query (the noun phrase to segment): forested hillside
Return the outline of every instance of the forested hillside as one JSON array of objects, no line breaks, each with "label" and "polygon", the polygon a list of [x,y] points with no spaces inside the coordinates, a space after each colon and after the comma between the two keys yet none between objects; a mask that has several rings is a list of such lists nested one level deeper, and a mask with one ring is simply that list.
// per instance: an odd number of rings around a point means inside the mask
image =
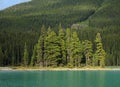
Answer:
[{"label": "forested hillside", "polygon": [[[1,66],[12,65],[24,65],[23,59],[24,59],[25,52],[24,46],[28,51],[28,60],[27,58],[28,63],[27,64],[31,65],[32,57],[34,52],[33,51],[35,46],[38,42],[39,37],[41,34],[41,30],[47,29],[50,26],[52,30],[54,30],[56,34],[56,36],[59,34],[58,29],[59,24],[61,24],[65,32],[67,28],[71,28],[72,31],[76,31],[79,38],[81,42],[85,42],[83,41],[88,40],[93,44],[92,50],[93,50],[92,54],[94,55],[96,49],[95,44],[95,37],[98,32],[101,34],[103,46],[103,49],[105,49],[106,55],[105,61],[105,65],[112,66],[120,65],[120,44],[119,46],[120,40],[120,5],[119,0],[68,0],[33,0],[30,2],[21,4],[14,6],[2,11],[0,11],[0,64]],[[84,59],[83,63],[85,63],[85,58],[87,58],[83,55],[82,54],[83,61]],[[44,26],[45,24],[45,29],[41,28],[43,24]],[[26,44],[28,46],[25,46],[25,42]]]},{"label": "forested hillside", "polygon": [[29,30],[33,29],[34,30],[38,30],[41,26],[43,24],[47,26],[51,26],[54,27],[58,25],[60,22],[65,27],[69,27],[74,23],[86,20],[86,19],[94,13],[98,8],[101,5],[102,1],[100,0],[68,0],[70,1],[66,0],[32,0],[31,2],[22,4],[15,6],[12,7],[0,12],[0,22],[1,24],[0,29],[25,30]]},{"label": "forested hillside", "polygon": [[118,0],[104,0],[104,2],[103,2],[101,7],[98,9],[94,15],[93,14],[91,18],[90,19],[90,23],[89,21],[90,25],[91,26],[100,27],[101,28],[105,27],[120,26],[120,19],[119,21],[120,17],[120,1]]}]

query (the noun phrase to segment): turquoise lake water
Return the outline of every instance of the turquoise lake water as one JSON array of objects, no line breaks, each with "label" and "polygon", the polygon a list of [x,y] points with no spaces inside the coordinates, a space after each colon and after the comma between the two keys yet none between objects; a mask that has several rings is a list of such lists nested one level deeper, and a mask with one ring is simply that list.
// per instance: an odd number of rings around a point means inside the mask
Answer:
[{"label": "turquoise lake water", "polygon": [[32,0],[0,0],[0,10],[3,10],[10,7],[15,5],[18,4],[30,1]]},{"label": "turquoise lake water", "polygon": [[0,87],[120,87],[120,71],[0,71]]}]

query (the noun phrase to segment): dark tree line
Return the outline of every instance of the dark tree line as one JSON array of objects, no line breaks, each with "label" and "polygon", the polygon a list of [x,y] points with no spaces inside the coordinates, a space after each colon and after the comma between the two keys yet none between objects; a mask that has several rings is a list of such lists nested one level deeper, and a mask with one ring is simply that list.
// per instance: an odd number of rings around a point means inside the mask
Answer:
[{"label": "dark tree line", "polygon": [[[11,33],[11,34],[7,32],[1,33],[2,34],[10,35],[10,36],[3,38],[1,38],[1,43],[3,42],[7,44],[8,45],[3,44],[6,46],[7,46],[7,50],[4,50],[4,46],[1,48],[0,46],[0,65],[3,66],[7,65],[11,65],[16,66],[14,65],[33,66],[39,66],[43,67],[56,66],[63,66],[76,67],[80,67],[82,63],[83,64],[87,66],[104,66],[105,64],[105,52],[102,45],[100,33],[97,34],[95,42],[96,46],[96,52],[93,52],[93,46],[92,42],[88,40],[80,41],[77,32],[74,30],[72,30],[68,28],[66,30],[61,27],[61,25],[59,25],[58,29],[58,33],[54,32],[50,27],[47,29],[43,25],[40,32],[40,35],[37,42],[37,37],[35,38],[33,37],[37,35],[36,34],[35,32],[31,33],[30,34],[29,36],[22,34],[24,35],[19,36],[21,38],[15,37],[19,35],[17,34]],[[96,62],[94,65],[94,61]],[[18,34],[20,35],[22,33]],[[5,42],[3,41],[6,40]],[[10,43],[8,42],[11,41]],[[36,38],[36,42],[35,40]],[[7,33],[9,34],[6,34]]]},{"label": "dark tree line", "polygon": [[0,31],[0,66],[18,66],[22,65],[24,50],[25,41],[26,43],[29,54],[29,60],[28,60],[30,63],[30,58],[32,54],[33,45],[36,43],[38,36],[39,35],[35,32],[30,33],[32,32],[24,32],[26,33],[22,32],[8,31]]},{"label": "dark tree line", "polygon": [[[67,66],[71,67],[88,66],[100,66],[102,67],[106,65],[119,65],[119,50],[116,50],[118,47],[119,49],[118,42],[114,43],[114,41],[119,41],[119,38],[114,39],[114,38],[109,39],[111,36],[107,33],[107,29],[100,30],[90,29],[79,30],[73,29],[68,29],[70,28],[64,29],[59,25],[60,26],[56,29],[53,29],[49,27],[47,30],[45,26],[42,26],[41,31],[39,32],[30,31],[28,32],[2,31],[0,33],[0,66],[39,66],[43,67],[54,66]],[[115,32],[118,30],[117,29],[109,29],[110,33],[118,33],[120,32]],[[117,38],[117,34],[113,36]],[[100,32],[101,33],[98,33],[96,32]],[[102,39],[101,37],[102,34]],[[104,48],[105,50],[102,49]]]}]

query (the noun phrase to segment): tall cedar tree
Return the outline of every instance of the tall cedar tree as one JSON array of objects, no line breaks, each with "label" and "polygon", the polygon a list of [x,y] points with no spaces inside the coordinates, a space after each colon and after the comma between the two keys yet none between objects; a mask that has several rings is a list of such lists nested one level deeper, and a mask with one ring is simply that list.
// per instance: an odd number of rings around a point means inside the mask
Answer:
[{"label": "tall cedar tree", "polygon": [[60,56],[61,60],[60,61],[62,65],[66,65],[67,64],[66,61],[67,61],[66,56],[66,48],[65,37],[65,33],[60,23],[59,28],[59,35],[58,35],[60,46]]},{"label": "tall cedar tree", "polygon": [[2,48],[0,46],[0,66],[3,66],[4,64],[4,55],[2,51]]},{"label": "tall cedar tree", "polygon": [[32,56],[30,65],[32,66],[36,65],[37,59],[37,45],[34,45],[33,53]]},{"label": "tall cedar tree", "polygon": [[41,29],[41,31],[40,36],[38,40],[37,46],[36,50],[37,48],[37,64],[38,66],[42,66],[43,68],[44,64],[44,59],[45,55],[44,57],[45,50],[44,46],[45,44],[45,40],[44,42],[46,33],[45,26],[43,25]]},{"label": "tall cedar tree", "polygon": [[104,67],[105,65],[105,58],[106,54],[104,49],[103,48],[102,40],[101,37],[100,33],[97,33],[95,41],[96,45],[95,59],[97,60],[98,65],[101,65],[99,66]]},{"label": "tall cedar tree", "polygon": [[57,66],[58,65],[58,61],[61,59],[60,56],[60,50],[59,41],[58,37],[55,32],[50,29],[50,28],[49,26],[47,33],[47,35],[45,39],[45,54],[46,58],[45,56],[46,60],[46,66]]},{"label": "tall cedar tree", "polygon": [[70,51],[71,49],[70,60],[70,66],[73,66],[71,67],[76,66],[76,67],[80,66],[80,64],[82,56],[82,45],[80,41],[76,32],[73,32],[71,37],[71,41],[70,46],[71,44],[70,48],[71,46]]},{"label": "tall cedar tree", "polygon": [[66,45],[67,55],[66,53],[67,59],[67,63],[69,67],[70,60],[70,56],[71,52],[70,48],[71,38],[71,30],[68,28],[67,27],[66,34]]},{"label": "tall cedar tree", "polygon": [[13,48],[12,53],[12,66],[14,66],[15,62],[15,53]]},{"label": "tall cedar tree", "polygon": [[28,58],[29,56],[26,43],[25,42],[24,50],[23,63],[24,66],[28,66]]},{"label": "tall cedar tree", "polygon": [[92,42],[88,40],[86,40],[82,42],[83,46],[83,50],[86,61],[86,66],[91,66],[92,64],[93,53],[92,46]]}]

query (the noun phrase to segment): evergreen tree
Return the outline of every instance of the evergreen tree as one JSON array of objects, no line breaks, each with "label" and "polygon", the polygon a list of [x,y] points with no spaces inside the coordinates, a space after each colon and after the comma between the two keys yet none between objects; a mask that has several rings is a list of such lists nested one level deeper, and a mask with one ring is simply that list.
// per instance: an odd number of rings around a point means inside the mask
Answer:
[{"label": "evergreen tree", "polygon": [[15,53],[13,48],[12,53],[12,66],[14,66],[15,62]]},{"label": "evergreen tree", "polygon": [[92,64],[93,53],[92,46],[92,42],[88,40],[84,40],[86,41],[83,41],[82,45],[83,43],[83,51],[85,56],[86,62],[86,66],[91,66]]},{"label": "evergreen tree", "polygon": [[76,32],[73,32],[71,39],[71,47],[70,45],[71,49],[70,47],[71,52],[70,57],[70,66],[73,66],[71,67],[76,66],[76,67],[80,66],[80,64],[82,56],[82,45],[80,41]]},{"label": "evergreen tree", "polygon": [[105,65],[105,58],[106,54],[104,49],[103,48],[102,40],[101,37],[100,33],[97,33],[95,41],[96,45],[95,59],[97,60],[99,66],[100,65],[102,67],[106,66]]},{"label": "evergreen tree", "polygon": [[36,64],[37,58],[37,45],[34,46],[34,47],[32,56],[30,65],[33,66]]},{"label": "evergreen tree", "polygon": [[70,56],[71,52],[70,48],[71,38],[71,30],[68,28],[66,31],[66,45],[67,55],[66,53],[67,57],[67,62],[69,65],[70,60]]},{"label": "evergreen tree", "polygon": [[45,55],[44,54],[45,48],[44,47],[45,43],[44,39],[45,41],[46,29],[45,31],[45,26],[43,25],[41,29],[41,31],[39,39],[37,45],[37,49],[36,47],[37,51],[37,64],[40,66],[44,66],[44,59]]},{"label": "evergreen tree", "polygon": [[60,56],[60,49],[58,35],[57,37],[56,33],[49,28],[47,32],[47,35],[45,41],[45,54],[46,58],[45,56],[46,60],[46,66],[57,66],[58,65],[58,61],[61,59]]},{"label": "evergreen tree", "polygon": [[42,62],[42,46],[41,37],[40,35],[38,42],[36,46],[36,51],[37,49],[36,53],[37,51],[37,55],[36,58],[37,56],[37,61],[36,65],[38,66],[42,66],[43,65]]},{"label": "evergreen tree", "polygon": [[4,55],[0,46],[0,66],[4,66]]},{"label": "evergreen tree", "polygon": [[62,27],[61,26],[60,24],[59,26],[59,34],[58,39],[59,37],[60,50],[60,54],[61,52],[60,56],[61,60],[59,61],[64,65],[66,65],[66,50],[65,37],[65,33]]},{"label": "evergreen tree", "polygon": [[28,64],[28,58],[29,56],[26,43],[25,44],[24,49],[24,53],[23,62],[24,66],[27,66]]}]

